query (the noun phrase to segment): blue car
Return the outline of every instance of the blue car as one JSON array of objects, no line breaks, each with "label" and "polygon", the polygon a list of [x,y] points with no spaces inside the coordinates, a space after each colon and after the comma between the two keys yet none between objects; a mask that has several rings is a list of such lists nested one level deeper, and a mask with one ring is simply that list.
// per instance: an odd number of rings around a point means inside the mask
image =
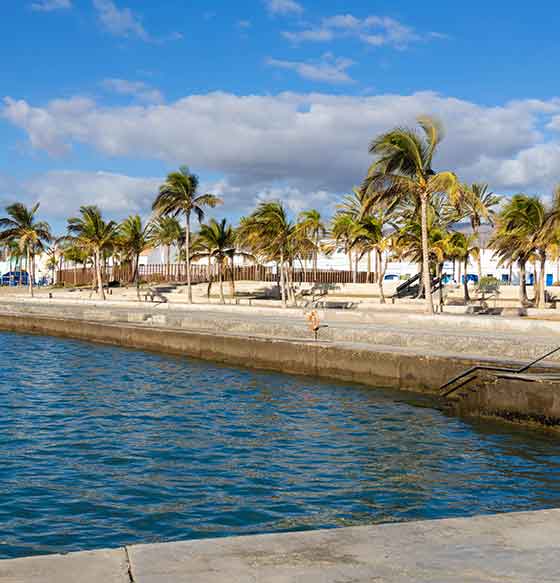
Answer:
[{"label": "blue car", "polygon": [[29,283],[29,275],[27,271],[11,271],[2,275],[2,286],[16,286],[19,284],[26,287]]}]

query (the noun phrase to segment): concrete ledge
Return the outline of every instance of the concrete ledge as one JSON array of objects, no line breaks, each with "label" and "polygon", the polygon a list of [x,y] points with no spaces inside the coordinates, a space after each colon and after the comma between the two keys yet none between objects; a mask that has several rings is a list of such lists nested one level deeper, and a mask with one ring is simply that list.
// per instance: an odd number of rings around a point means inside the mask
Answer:
[{"label": "concrete ledge", "polygon": [[0,583],[285,583],[499,583],[557,583],[560,579],[560,510],[540,511],[477,517],[346,528],[328,530],[228,538],[133,546],[113,551],[100,551],[48,557],[0,561]]},{"label": "concrete ledge", "polygon": [[0,561],[0,583],[130,583],[128,559],[125,548],[114,550],[103,550],[75,553],[64,555],[41,556],[28,558]]},{"label": "concrete ledge", "polygon": [[[173,329],[127,323],[118,323],[36,316],[31,317],[0,314],[0,329],[14,331],[58,336],[188,356],[227,364],[362,383],[376,387],[397,388],[426,393],[436,393],[444,382],[468,367],[482,362],[495,363],[496,359],[487,359],[462,357],[456,354],[422,354],[415,350],[391,346],[375,346],[356,343],[327,343],[289,339],[272,339],[266,337]],[[509,362],[513,367],[519,363]]]}]

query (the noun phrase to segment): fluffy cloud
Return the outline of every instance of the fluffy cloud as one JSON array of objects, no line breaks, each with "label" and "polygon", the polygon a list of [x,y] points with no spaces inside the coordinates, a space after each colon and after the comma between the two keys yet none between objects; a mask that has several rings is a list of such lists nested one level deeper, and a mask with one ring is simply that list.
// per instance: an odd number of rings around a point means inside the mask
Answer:
[{"label": "fluffy cloud", "polygon": [[141,81],[132,81],[115,78],[104,79],[102,84],[105,89],[109,90],[121,95],[127,95],[132,96],[145,103],[159,103],[163,102],[163,95],[159,90],[152,87]]},{"label": "fluffy cloud", "polygon": [[109,215],[114,217],[136,213],[145,214],[149,212],[150,206],[161,180],[160,178],[136,178],[114,173],[102,172],[52,171],[30,179],[20,184],[20,192],[31,202],[40,202],[43,214],[54,220],[62,220],[76,213],[81,205],[97,204]]},{"label": "fluffy cloud", "polygon": [[31,4],[31,9],[36,11],[47,12],[59,10],[64,9],[68,9],[72,8],[72,0],[39,0]]},{"label": "fluffy cloud", "polygon": [[98,17],[101,24],[107,31],[116,36],[132,37],[136,37],[146,41],[150,40],[149,36],[137,15],[127,8],[120,9],[112,0],[93,0],[93,4],[98,13]]},{"label": "fluffy cloud", "polygon": [[[151,214],[151,204],[165,176],[151,177],[133,177],[122,174],[107,172],[91,172],[71,170],[60,170],[38,174],[26,180],[18,181],[12,177],[0,175],[0,209],[18,200],[30,205],[40,202],[40,216],[49,221],[57,234],[65,231],[67,218],[78,214],[80,206],[92,204],[98,205],[106,217],[116,220],[121,220],[128,215],[138,213],[146,220]],[[288,207],[295,211],[299,210],[298,202],[303,194],[295,189],[279,188],[269,191],[254,189],[245,189],[231,185],[225,178],[215,181],[201,181],[200,192],[210,192],[222,198],[226,204],[209,210],[208,215],[220,218],[226,215],[232,219],[250,212],[256,203],[266,199],[266,194],[272,192],[281,198],[285,195]]]},{"label": "fluffy cloud", "polygon": [[350,83],[354,80],[347,74],[347,69],[355,63],[352,60],[343,58],[335,58],[331,55],[325,55],[321,61],[317,62],[304,62],[269,59],[265,62],[269,65],[277,68],[295,71],[300,77],[310,80],[336,84],[341,83]]},{"label": "fluffy cloud", "polygon": [[309,193],[343,193],[360,182],[370,162],[367,146],[372,137],[397,125],[413,125],[418,115],[431,113],[441,119],[448,133],[435,162],[436,168],[453,168],[462,179],[488,181],[494,191],[548,189],[559,180],[560,142],[545,138],[547,126],[560,112],[560,101],[525,100],[490,107],[429,92],[401,95],[348,96],[317,93],[242,96],[217,92],[201,95],[192,95],[169,104],[103,107],[91,100],[78,97],[37,106],[24,101],[6,98],[2,116],[25,131],[32,147],[58,156],[68,154],[74,145],[87,145],[104,156],[160,160],[171,166],[187,162],[200,173],[212,173],[223,177],[225,187],[235,207],[242,210],[262,194],[279,187],[290,198],[295,209],[297,197],[307,202]]},{"label": "fluffy cloud", "polygon": [[160,43],[166,41],[179,40],[183,38],[181,33],[176,32],[163,37],[155,37],[148,33],[143,24],[139,16],[133,12],[128,8],[119,8],[113,0],[93,0],[94,9],[96,9],[99,21],[104,30],[115,36],[130,38],[137,38],[146,42]]},{"label": "fluffy cloud", "polygon": [[301,4],[300,4],[294,0],[265,0],[266,5],[269,12],[273,14],[301,14],[304,10]]},{"label": "fluffy cloud", "polygon": [[412,28],[390,17],[382,17],[373,15],[360,19],[351,14],[340,14],[330,17],[324,18],[319,25],[296,31],[284,31],[283,36],[295,44],[305,42],[324,42],[343,37],[354,37],[369,45],[378,47],[383,46],[388,46],[399,49],[404,49],[411,43],[432,38],[440,38],[444,35],[432,33],[422,36]]}]

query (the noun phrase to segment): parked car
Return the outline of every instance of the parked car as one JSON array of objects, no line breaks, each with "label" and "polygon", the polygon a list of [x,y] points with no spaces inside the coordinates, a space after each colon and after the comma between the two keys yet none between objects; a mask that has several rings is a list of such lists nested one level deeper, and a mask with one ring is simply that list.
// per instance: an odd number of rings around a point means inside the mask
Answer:
[{"label": "parked car", "polygon": [[11,271],[2,275],[2,286],[17,286],[19,283],[23,286],[27,286],[29,282],[29,275],[27,271]]}]

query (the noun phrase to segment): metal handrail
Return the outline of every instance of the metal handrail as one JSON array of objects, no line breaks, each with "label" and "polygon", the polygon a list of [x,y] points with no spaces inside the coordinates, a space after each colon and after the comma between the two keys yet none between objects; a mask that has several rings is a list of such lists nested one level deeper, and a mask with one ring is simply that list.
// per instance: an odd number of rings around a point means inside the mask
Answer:
[{"label": "metal handrail", "polygon": [[[541,356],[528,364],[516,369],[504,367],[479,365],[471,367],[451,379],[439,388],[445,398],[478,377],[478,375],[468,376],[482,370],[500,372],[510,372],[516,374],[520,374],[526,371],[538,363],[552,355],[560,350],[560,345],[554,349]],[[465,377],[470,377],[462,383],[443,393],[447,388]]]}]

